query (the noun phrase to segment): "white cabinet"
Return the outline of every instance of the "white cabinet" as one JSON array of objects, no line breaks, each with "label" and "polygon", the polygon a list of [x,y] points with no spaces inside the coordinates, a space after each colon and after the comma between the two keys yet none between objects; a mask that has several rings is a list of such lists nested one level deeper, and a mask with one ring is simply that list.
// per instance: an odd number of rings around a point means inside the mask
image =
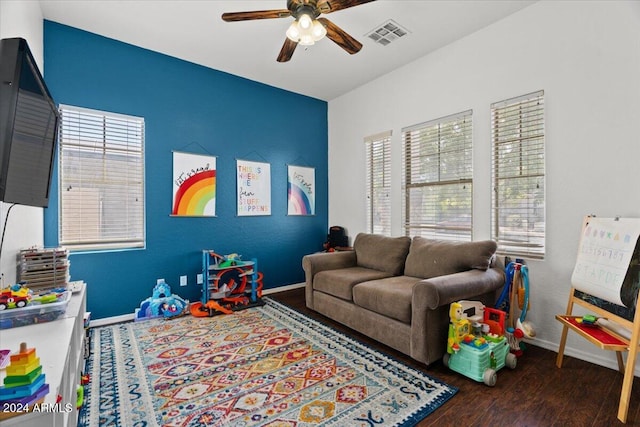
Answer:
[{"label": "white cabinet", "polygon": [[[6,348],[14,352],[19,350],[21,342],[26,342],[28,348],[35,348],[36,356],[40,358],[43,372],[49,385],[49,392],[45,397],[43,408],[48,410],[44,412],[30,412],[0,421],[0,426],[58,427],[67,426],[76,427],[78,419],[78,413],[76,407],[76,394],[84,364],[84,316],[86,308],[86,285],[83,285],[81,290],[73,295],[62,318],[51,322],[0,330],[0,348]],[[0,375],[0,380],[4,379],[4,370]],[[60,395],[59,405],[55,404]]]}]

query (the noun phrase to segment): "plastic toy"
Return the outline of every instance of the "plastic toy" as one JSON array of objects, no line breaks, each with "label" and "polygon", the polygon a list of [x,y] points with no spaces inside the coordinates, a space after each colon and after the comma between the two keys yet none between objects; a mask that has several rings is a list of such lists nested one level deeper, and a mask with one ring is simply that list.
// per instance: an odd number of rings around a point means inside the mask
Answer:
[{"label": "plastic toy", "polygon": [[188,302],[183,299],[179,296],[171,293],[171,287],[164,281],[154,285],[152,296],[146,299],[141,303],[140,308],[136,308],[134,320],[138,321],[161,317],[168,318],[178,316],[187,312]]},{"label": "plastic toy", "polygon": [[217,268],[226,268],[231,267],[242,264],[241,255],[234,253],[226,255],[220,255],[214,252],[210,251],[210,255],[217,259]]},{"label": "plastic toy", "polygon": [[530,288],[528,270],[527,265],[520,258],[513,262],[509,262],[505,269],[505,285],[500,295],[495,307],[508,313],[508,318],[506,324],[507,327],[511,327],[515,332],[514,341],[519,347],[511,349],[521,355],[524,345],[521,341],[522,338],[534,338],[536,334],[534,325],[530,322],[525,320],[529,307],[530,297]]},{"label": "plastic toy", "polygon": [[576,322],[585,326],[589,326],[593,327],[597,326],[596,322],[598,320],[596,316],[590,314],[586,314],[581,318],[576,319]]},{"label": "plastic toy", "polygon": [[29,288],[25,286],[24,281],[10,286],[0,291],[0,310],[19,308],[25,307],[30,304],[45,304],[57,302],[59,297],[63,296],[66,290],[65,288],[53,289],[40,294],[34,294]]},{"label": "plastic toy", "polygon": [[251,307],[263,305],[262,296],[263,280],[263,274],[257,271],[257,260],[242,261],[241,256],[236,253],[221,255],[212,250],[203,250],[203,281],[202,296],[200,300],[191,304],[190,311],[193,316],[200,317],[208,317],[220,314],[230,314],[236,311]]},{"label": "plastic toy", "polygon": [[28,297],[31,292],[30,292],[29,288],[25,286],[25,282],[20,282],[9,287],[11,291],[15,296],[19,296]]},{"label": "plastic toy", "polygon": [[9,363],[10,359],[10,355],[11,351],[7,349],[3,349],[1,350],[0,351],[0,369],[4,369]]},{"label": "plastic toy", "polygon": [[82,385],[78,385],[77,389],[76,402],[76,409],[79,411],[84,403],[84,386]]},{"label": "plastic toy", "polygon": [[84,386],[84,385],[88,385],[90,381],[90,375],[88,374],[83,374],[81,377],[81,379],[80,384]]},{"label": "plastic toy", "polygon": [[[234,280],[229,281],[233,289],[230,290],[229,285],[224,283],[218,292],[211,293],[214,296],[218,295],[218,299],[209,299],[206,303],[198,302],[191,303],[190,310],[191,314],[196,317],[211,317],[220,314],[231,314],[235,311],[255,305],[245,293],[246,280],[238,287],[233,287]],[[262,297],[263,280],[263,274],[258,271],[256,282],[256,291],[258,299]],[[253,270],[241,274],[245,277],[249,274],[253,274]],[[262,301],[259,299],[257,305],[263,305]]]},{"label": "plastic toy", "polygon": [[[27,344],[22,342],[18,352],[10,356],[10,363],[6,368],[6,376],[4,379],[4,385],[0,387],[0,405],[4,408],[16,407],[23,408],[31,407],[36,403],[41,403],[49,391],[49,384],[45,384],[45,376],[42,372],[42,368],[40,360],[37,356],[34,348],[27,348]],[[1,419],[21,414],[19,412],[14,413],[6,412],[1,412]]]},{"label": "plastic toy", "polygon": [[[461,301],[450,304],[450,322],[447,348],[447,352],[443,358],[443,363],[451,369],[476,381],[483,382],[489,386],[494,386],[497,381],[497,371],[506,366],[514,370],[517,363],[517,357],[510,352],[510,346],[502,331],[504,331],[504,320],[507,314],[494,309],[488,309],[478,302]],[[493,323],[487,325],[486,320]]]},{"label": "plastic toy", "polygon": [[449,314],[451,322],[449,326],[449,335],[447,349],[448,354],[452,354],[460,349],[460,345],[464,340],[464,338],[470,334],[470,321],[464,317],[461,303],[455,302],[450,305],[450,310]]},{"label": "plastic toy", "polygon": [[31,295],[28,289],[20,284],[15,284],[11,286],[1,290],[0,293],[0,310],[19,308],[25,307],[29,303],[31,299]]}]

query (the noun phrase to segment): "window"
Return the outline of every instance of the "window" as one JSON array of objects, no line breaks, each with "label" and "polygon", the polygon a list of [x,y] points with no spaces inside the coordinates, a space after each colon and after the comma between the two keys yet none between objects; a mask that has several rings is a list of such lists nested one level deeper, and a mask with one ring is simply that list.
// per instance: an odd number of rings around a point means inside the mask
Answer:
[{"label": "window", "polygon": [[545,251],[545,168],[544,153],[545,149],[544,126],[544,91],[491,104],[492,138],[492,176],[493,182],[492,205],[492,238],[498,242],[500,252],[536,258],[543,258]]},{"label": "window", "polygon": [[382,133],[365,138],[366,156],[367,190],[367,229],[372,233],[387,235],[391,235],[391,203],[390,199],[391,181],[391,158],[390,151],[391,131]]},{"label": "window", "polygon": [[420,236],[438,239],[468,241],[472,239],[472,110],[402,129],[404,142],[404,227],[406,236]]},{"label": "window", "polygon": [[144,195],[144,119],[135,117],[68,106],[60,106],[61,118],[59,131],[60,210],[59,221],[60,244],[72,249],[107,249],[144,247],[145,228]]}]

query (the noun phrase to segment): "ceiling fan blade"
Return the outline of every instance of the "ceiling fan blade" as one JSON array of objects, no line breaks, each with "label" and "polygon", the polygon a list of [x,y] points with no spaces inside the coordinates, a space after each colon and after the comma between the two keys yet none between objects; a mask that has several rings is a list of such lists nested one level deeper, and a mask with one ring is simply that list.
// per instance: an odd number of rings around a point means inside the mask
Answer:
[{"label": "ceiling fan blade", "polygon": [[318,0],[317,4],[317,8],[320,12],[325,14],[352,7],[371,2],[376,0]]},{"label": "ceiling fan blade", "polygon": [[248,20],[282,18],[291,16],[291,12],[287,9],[282,9],[278,10],[251,11],[247,12],[238,12],[222,13],[222,19],[227,22],[243,21]]},{"label": "ceiling fan blade", "polygon": [[277,58],[277,62],[286,62],[290,60],[296,48],[298,43],[289,39],[290,38],[285,38],[285,41],[279,54]]},{"label": "ceiling fan blade", "polygon": [[354,54],[358,52],[362,48],[362,44],[355,39],[339,27],[329,20],[321,17],[322,18],[317,18],[327,30],[327,37],[337,44],[350,54]]}]

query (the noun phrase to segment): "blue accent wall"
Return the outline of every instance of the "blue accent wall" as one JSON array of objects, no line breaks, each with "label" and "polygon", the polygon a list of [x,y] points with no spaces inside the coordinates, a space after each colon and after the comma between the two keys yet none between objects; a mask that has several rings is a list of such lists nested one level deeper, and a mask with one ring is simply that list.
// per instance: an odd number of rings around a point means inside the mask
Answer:
[{"label": "blue accent wall", "polygon": [[[71,280],[84,280],[88,286],[88,309],[95,319],[132,313],[150,295],[157,278],[164,278],[176,294],[194,301],[200,298],[201,288],[196,282],[196,274],[201,272],[202,249],[213,249],[218,253],[240,253],[244,259],[257,258],[266,289],[302,282],[304,277],[300,262],[303,255],[320,250],[328,229],[328,155],[327,102],[293,93],[49,21],[44,22],[44,42],[45,80],[56,103],[145,117],[146,249],[71,254]],[[172,201],[172,150],[217,156],[216,218],[170,217]],[[236,216],[236,159],[266,162],[271,165],[272,214],[268,216],[240,217]],[[287,216],[287,164],[314,167],[316,175],[316,214],[312,216]],[[45,209],[45,246],[58,246],[58,176],[56,167],[49,208]],[[180,275],[188,275],[188,286],[179,287]]]}]

